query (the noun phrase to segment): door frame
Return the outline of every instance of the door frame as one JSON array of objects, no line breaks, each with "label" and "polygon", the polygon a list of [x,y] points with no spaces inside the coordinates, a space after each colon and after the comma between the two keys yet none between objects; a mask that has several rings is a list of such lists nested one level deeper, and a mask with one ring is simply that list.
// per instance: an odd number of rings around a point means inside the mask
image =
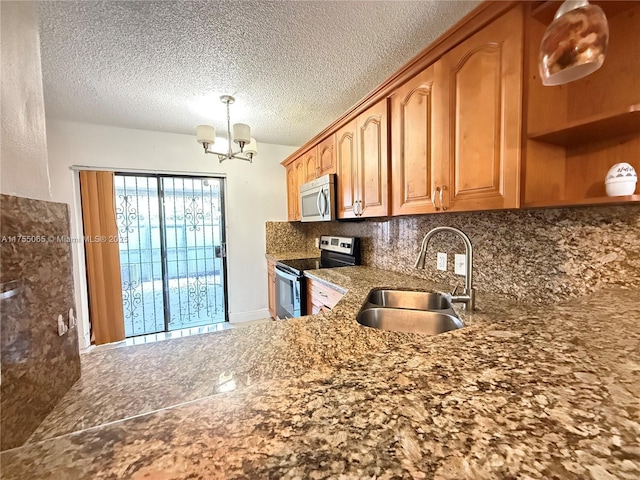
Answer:
[{"label": "door frame", "polygon": [[[158,199],[161,212],[163,209],[162,200],[164,193],[162,178],[181,178],[185,179],[194,178],[208,178],[220,180],[220,209],[222,216],[221,237],[221,246],[223,253],[221,256],[222,264],[223,286],[223,292],[225,308],[224,311],[224,322],[229,324],[229,305],[227,263],[228,252],[227,237],[226,178],[226,174],[197,174],[183,173],[177,174],[168,172],[143,170],[138,171],[127,169],[117,169],[113,171],[114,175],[128,176],[149,177],[158,179]],[[164,321],[165,332],[170,332],[169,327],[170,310],[168,314],[166,313],[169,308],[168,291],[168,272],[164,226],[164,215],[160,215],[160,226],[162,261],[163,289]],[[145,333],[135,336],[143,336],[147,333]]]},{"label": "door frame", "polygon": [[[223,194],[225,225],[223,230],[225,241],[228,237],[228,216],[226,195],[227,189],[227,174],[223,172],[212,172],[173,170],[164,170],[133,168],[109,167],[93,165],[82,165],[76,164],[68,167],[73,178],[73,191],[74,204],[70,206],[70,216],[74,217],[75,222],[70,222],[77,227],[70,232],[73,237],[82,237],[84,234],[81,205],[79,181],[79,172],[84,170],[101,171],[134,174],[161,174],[169,176],[204,177],[209,178],[219,178],[223,179],[224,196]],[[72,252],[74,284],[76,285],[76,314],[78,321],[78,334],[80,351],[91,348],[88,302],[88,291],[86,275],[86,256],[83,242],[73,242],[71,246]],[[229,248],[227,245],[227,255],[224,259],[223,264],[224,275],[228,280],[228,268],[227,261]],[[229,322],[229,306],[227,301],[225,312],[225,322]],[[228,286],[225,282],[224,289],[224,294],[228,301]]]}]

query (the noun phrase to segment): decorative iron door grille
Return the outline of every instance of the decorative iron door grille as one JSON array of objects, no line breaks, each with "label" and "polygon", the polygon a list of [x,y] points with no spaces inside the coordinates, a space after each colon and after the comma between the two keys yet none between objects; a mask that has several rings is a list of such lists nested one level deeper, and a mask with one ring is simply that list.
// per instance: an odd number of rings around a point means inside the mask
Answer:
[{"label": "decorative iron door grille", "polygon": [[122,241],[119,245],[120,253],[125,330],[127,337],[193,327],[223,322],[227,319],[224,210],[224,184],[222,178],[174,177],[159,175],[119,174],[115,176],[117,224]]}]

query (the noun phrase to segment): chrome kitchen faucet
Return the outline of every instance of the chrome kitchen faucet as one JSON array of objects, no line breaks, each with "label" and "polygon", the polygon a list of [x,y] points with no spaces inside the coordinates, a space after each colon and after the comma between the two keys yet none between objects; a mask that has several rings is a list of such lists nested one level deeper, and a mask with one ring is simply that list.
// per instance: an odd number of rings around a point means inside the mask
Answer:
[{"label": "chrome kitchen faucet", "polygon": [[425,259],[426,253],[430,239],[438,232],[451,232],[457,234],[463,241],[465,245],[466,268],[465,273],[465,287],[461,295],[456,295],[457,285],[451,295],[451,302],[464,303],[466,309],[475,310],[475,291],[472,285],[472,272],[473,248],[469,237],[463,232],[457,228],[445,226],[440,226],[432,229],[425,235],[422,241],[420,252],[415,264],[415,268],[425,268]]}]

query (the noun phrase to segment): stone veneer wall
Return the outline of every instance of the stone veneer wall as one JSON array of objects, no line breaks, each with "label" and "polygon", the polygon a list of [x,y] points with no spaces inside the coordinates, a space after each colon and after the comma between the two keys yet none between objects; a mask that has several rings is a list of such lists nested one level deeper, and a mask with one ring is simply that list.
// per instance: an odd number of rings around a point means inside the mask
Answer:
[{"label": "stone veneer wall", "polygon": [[3,239],[0,249],[0,280],[3,292],[0,309],[1,403],[0,410],[1,450],[21,446],[80,376],[80,363],[76,328],[71,329],[63,336],[58,335],[57,318],[60,313],[67,320],[70,307],[75,310],[70,243],[56,241],[28,242],[10,238],[21,234],[24,240],[32,236],[69,237],[68,205],[5,195],[0,195],[0,235]]},{"label": "stone veneer wall", "polygon": [[[433,227],[445,225],[459,228],[469,236],[474,248],[474,285],[478,291],[501,293],[521,301],[532,302],[561,299],[585,294],[606,286],[640,287],[640,205],[621,206],[456,213],[323,223],[305,223],[269,222],[266,227],[267,253],[287,251],[312,251],[314,237],[332,234],[362,237],[363,264],[379,268],[446,282],[463,284],[463,277],[452,275],[454,253],[464,253],[464,245],[456,236],[444,233],[436,235],[429,246],[425,271],[413,268],[423,236]],[[448,253],[449,273],[438,272],[435,267],[437,250]]]}]

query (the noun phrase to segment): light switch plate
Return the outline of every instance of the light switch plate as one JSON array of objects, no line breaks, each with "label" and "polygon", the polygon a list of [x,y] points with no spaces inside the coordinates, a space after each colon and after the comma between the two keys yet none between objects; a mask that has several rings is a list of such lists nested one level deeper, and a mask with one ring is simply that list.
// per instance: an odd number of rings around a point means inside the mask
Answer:
[{"label": "light switch plate", "polygon": [[462,254],[455,254],[454,263],[454,273],[458,275],[463,275],[463,277],[466,273],[466,256]]},{"label": "light switch plate", "polygon": [[437,269],[442,271],[446,271],[447,269],[447,254],[445,253],[438,252],[437,255]]}]

